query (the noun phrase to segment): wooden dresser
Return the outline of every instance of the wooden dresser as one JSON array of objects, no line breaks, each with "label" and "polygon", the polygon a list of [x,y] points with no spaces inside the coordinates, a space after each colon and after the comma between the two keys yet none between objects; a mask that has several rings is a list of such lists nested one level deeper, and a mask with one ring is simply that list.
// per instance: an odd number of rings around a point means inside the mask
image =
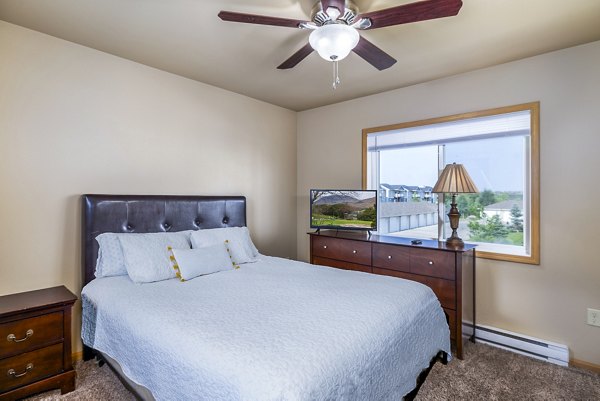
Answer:
[{"label": "wooden dresser", "polygon": [[0,297],[0,400],[16,400],[32,394],[59,388],[63,394],[75,389],[75,372],[72,366],[71,341],[71,309],[77,297],[63,286],[15,294]]},{"label": "wooden dresser", "polygon": [[[362,232],[340,231],[329,230],[318,233],[310,233],[310,263],[339,268],[393,276],[420,282],[430,287],[437,296],[447,317],[451,333],[451,340],[459,359],[463,359],[463,316],[475,323],[475,245],[466,244],[461,248],[449,247],[443,241],[423,240],[421,245],[411,245],[412,238],[372,235]],[[463,304],[463,300],[468,301],[468,309]]]}]

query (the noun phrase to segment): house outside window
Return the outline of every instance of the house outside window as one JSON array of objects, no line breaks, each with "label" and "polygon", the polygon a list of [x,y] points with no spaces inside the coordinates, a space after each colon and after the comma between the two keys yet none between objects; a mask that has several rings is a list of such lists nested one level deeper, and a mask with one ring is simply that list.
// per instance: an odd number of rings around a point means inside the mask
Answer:
[{"label": "house outside window", "polygon": [[451,234],[448,218],[450,196],[433,194],[431,190],[444,166],[454,162],[463,164],[481,192],[477,194],[458,194],[457,201],[461,216],[459,236],[468,242],[478,243],[478,257],[539,264],[539,102],[522,105],[363,130],[363,186],[367,189],[380,189],[379,210],[379,234],[442,240]]}]

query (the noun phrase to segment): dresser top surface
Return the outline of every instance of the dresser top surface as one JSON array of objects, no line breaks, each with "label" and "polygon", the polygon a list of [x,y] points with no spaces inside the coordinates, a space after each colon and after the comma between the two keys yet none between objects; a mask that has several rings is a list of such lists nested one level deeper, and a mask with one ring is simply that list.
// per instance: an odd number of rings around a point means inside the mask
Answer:
[{"label": "dresser top surface", "polygon": [[410,238],[385,235],[370,235],[366,232],[362,231],[328,230],[318,232],[309,232],[308,234],[312,236],[322,237],[337,238],[361,241],[374,243],[406,246],[430,249],[433,249],[456,252],[466,252],[474,249],[478,245],[465,243],[464,246],[458,247],[448,245],[443,241],[419,239],[423,243],[419,244],[412,244],[411,241],[417,238]]},{"label": "dresser top surface", "polygon": [[13,314],[60,305],[71,304],[77,300],[76,296],[64,286],[55,287],[0,296],[0,317]]}]

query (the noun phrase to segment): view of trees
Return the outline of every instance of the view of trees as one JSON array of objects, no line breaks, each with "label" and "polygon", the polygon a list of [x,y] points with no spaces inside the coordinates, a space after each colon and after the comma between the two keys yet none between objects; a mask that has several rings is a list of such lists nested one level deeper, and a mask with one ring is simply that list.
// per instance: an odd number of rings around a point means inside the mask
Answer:
[{"label": "view of trees", "polygon": [[519,206],[514,205],[511,209],[510,213],[511,215],[511,226],[512,230],[516,232],[523,231],[523,223],[522,219],[523,215],[521,211],[518,207]]},{"label": "view of trees", "polygon": [[[508,200],[522,200],[522,194],[499,192],[494,192],[488,189],[486,189],[477,194],[462,194],[456,197],[457,206],[463,218],[467,217],[470,234],[468,240],[479,242],[484,242],[523,246],[523,215],[521,209],[515,204],[510,211],[510,223],[504,223],[498,213],[487,217],[484,212],[484,207],[500,202]],[[446,201],[447,209],[449,209],[450,197],[446,197]]]},{"label": "view of trees", "polygon": [[[474,216],[482,219],[484,207],[488,206],[495,203],[511,199],[508,193],[496,193],[488,189],[486,189],[477,194],[461,194],[457,196],[457,206],[462,216]],[[447,196],[446,201],[447,208],[449,209],[451,197]]]},{"label": "view of trees", "polygon": [[480,242],[503,243],[503,239],[507,237],[509,231],[498,215],[494,215],[490,218],[485,219],[483,223],[476,220],[469,221],[468,226],[470,230],[470,240]]}]

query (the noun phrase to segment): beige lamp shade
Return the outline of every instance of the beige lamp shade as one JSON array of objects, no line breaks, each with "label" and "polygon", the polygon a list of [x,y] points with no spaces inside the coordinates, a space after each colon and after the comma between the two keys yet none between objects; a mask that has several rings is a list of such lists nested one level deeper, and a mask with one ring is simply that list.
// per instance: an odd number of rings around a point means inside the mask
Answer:
[{"label": "beige lamp shade", "polygon": [[452,163],[447,165],[446,166],[439,177],[432,191],[434,193],[449,193],[453,194],[462,193],[475,193],[479,192],[463,165],[461,164]]}]

